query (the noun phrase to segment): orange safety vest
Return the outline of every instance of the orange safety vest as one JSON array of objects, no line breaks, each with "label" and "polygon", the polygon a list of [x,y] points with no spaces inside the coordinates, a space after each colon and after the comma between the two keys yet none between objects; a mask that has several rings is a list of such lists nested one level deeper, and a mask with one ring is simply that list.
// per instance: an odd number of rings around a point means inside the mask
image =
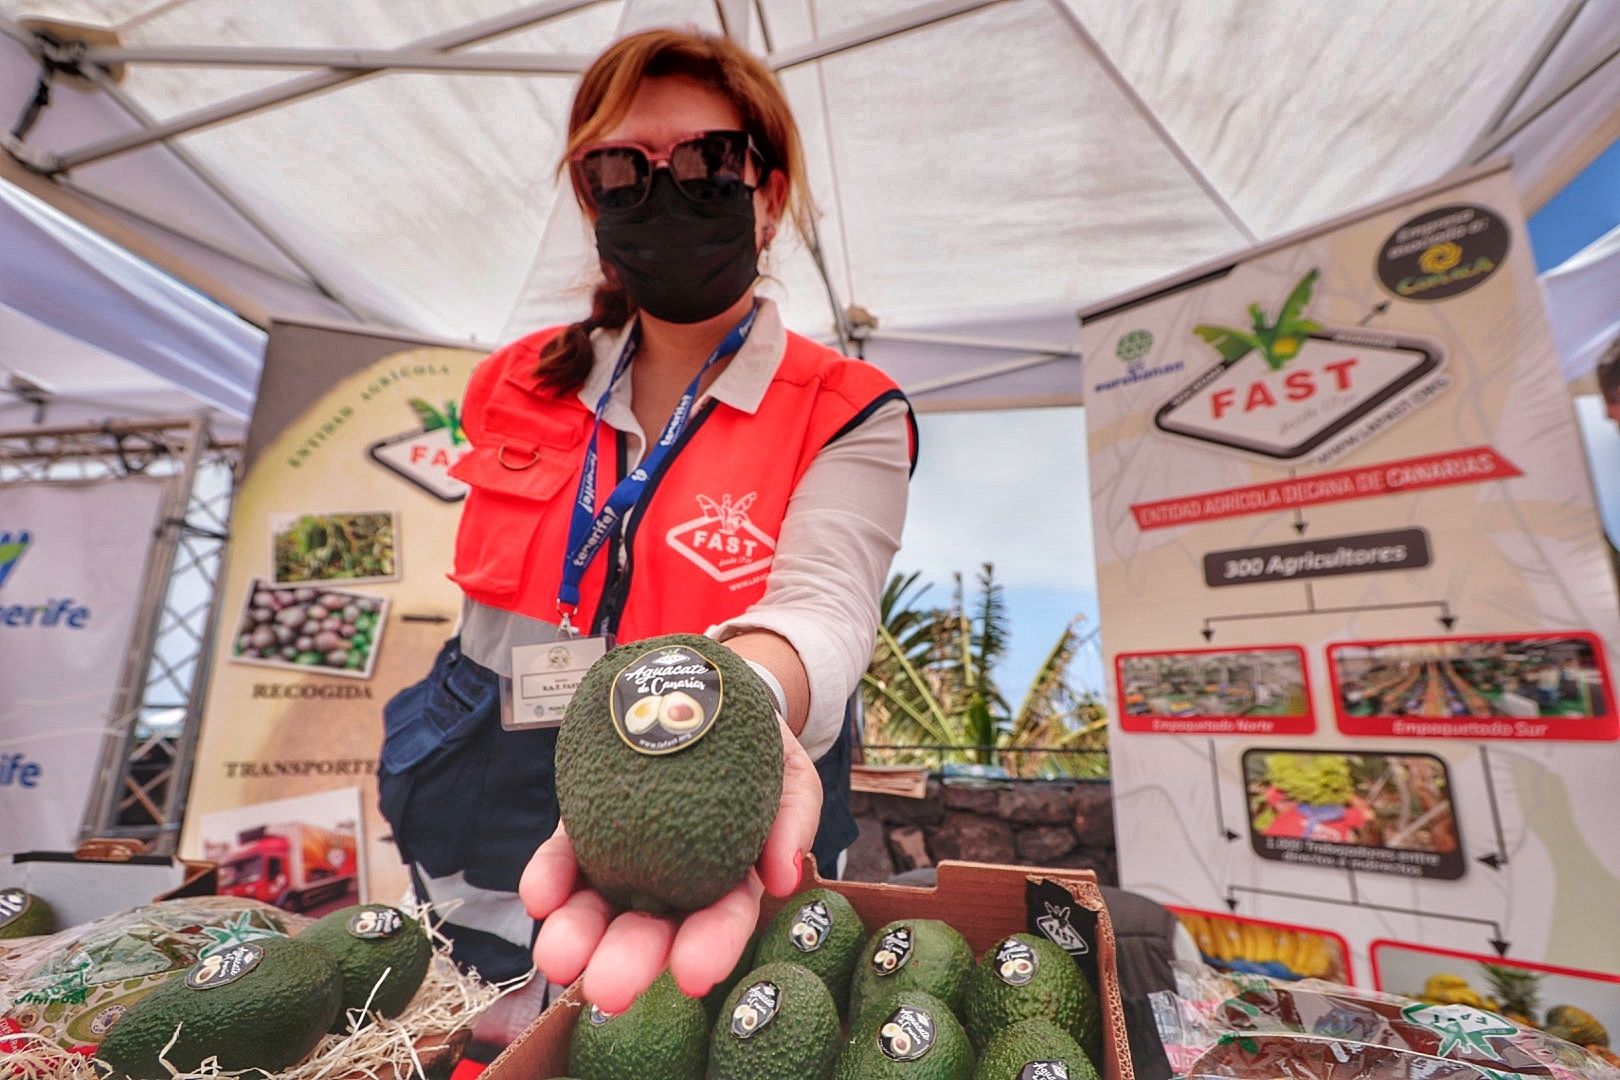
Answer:
[{"label": "orange safety vest", "polygon": [[[877,369],[789,332],[783,358],[754,415],[709,399],[698,408],[625,527],[618,545],[601,552],[584,575],[576,627],[614,631],[620,642],[675,632],[699,632],[748,610],[763,594],[790,497],[815,456],[890,400],[905,400],[894,381]],[[559,329],[551,327],[520,339],[485,358],[468,382],[462,421],[472,448],[450,471],[469,486],[456,541],[453,580],[476,602],[554,623],[573,501],[579,485],[593,415],[574,392],[559,394],[539,385],[536,375],[540,350]],[[604,424],[598,438],[597,507],[601,507],[629,463],[622,459],[620,434]],[[911,454],[915,462],[916,434],[912,419]]]}]

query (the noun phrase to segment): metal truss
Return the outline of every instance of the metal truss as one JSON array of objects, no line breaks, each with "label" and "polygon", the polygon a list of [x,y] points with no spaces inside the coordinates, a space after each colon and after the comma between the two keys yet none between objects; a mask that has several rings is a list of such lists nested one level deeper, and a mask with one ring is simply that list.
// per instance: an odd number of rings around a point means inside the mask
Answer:
[{"label": "metal truss", "polygon": [[158,852],[172,852],[176,846],[188,788],[217,614],[217,587],[228,537],[229,510],[240,463],[240,444],[214,439],[205,418],[79,427],[34,428],[0,433],[0,485],[159,477],[169,481],[158,529],[148,554],[137,618],[116,697],[109,710],[96,779],[81,824],[80,837],[111,836],[141,839]]}]

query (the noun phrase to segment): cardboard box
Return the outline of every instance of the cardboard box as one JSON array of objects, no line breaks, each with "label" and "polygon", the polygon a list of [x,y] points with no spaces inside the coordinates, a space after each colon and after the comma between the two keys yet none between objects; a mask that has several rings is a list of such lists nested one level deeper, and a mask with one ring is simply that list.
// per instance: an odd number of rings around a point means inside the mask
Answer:
[{"label": "cardboard box", "polygon": [[90,840],[73,852],[28,852],[0,856],[0,888],[16,887],[40,897],[50,904],[62,929],[160,900],[216,894],[217,868],[213,863],[179,859],[171,856],[142,854],[139,842],[123,840]]},{"label": "cardboard box", "polygon": [[[1097,1063],[1105,1080],[1134,1080],[1115,959],[1113,931],[1094,874],[1089,871],[1044,869],[949,862],[939,865],[937,888],[923,889],[881,884],[808,881],[804,887],[828,886],[848,898],[870,931],[888,922],[904,918],[931,918],[946,921],[962,933],[977,956],[1011,932],[1038,932],[1070,948],[1098,991],[1104,1022],[1104,1061]],[[566,1075],[569,1039],[581,1005],[576,985],[542,1014],[483,1074],[483,1080],[545,1080]],[[770,919],[784,903],[767,895],[761,919]]]}]

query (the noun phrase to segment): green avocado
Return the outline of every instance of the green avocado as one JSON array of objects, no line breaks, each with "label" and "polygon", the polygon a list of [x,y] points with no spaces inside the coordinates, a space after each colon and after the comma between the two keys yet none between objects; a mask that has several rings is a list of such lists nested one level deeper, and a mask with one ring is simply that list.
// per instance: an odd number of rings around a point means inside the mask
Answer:
[{"label": "green avocado", "polygon": [[944,1001],[918,990],[898,990],[870,1009],[852,1026],[851,1035],[839,1055],[832,1080],[971,1080],[975,1056],[965,1032]]},{"label": "green avocado", "polygon": [[358,1019],[370,1003],[370,1012],[389,1019],[403,1012],[423,982],[432,956],[432,948],[418,921],[385,904],[354,905],[330,913],[303,930],[296,938],[300,943],[321,949],[338,964],[342,978],[342,1003],[332,1030],[339,1033],[349,1031],[351,1010]]},{"label": "green avocado", "polygon": [[0,940],[35,936],[53,933],[56,929],[55,914],[49,905],[42,899],[17,887],[0,890]]},{"label": "green avocado", "polygon": [[751,970],[729,994],[711,1035],[708,1080],[824,1080],[838,1055],[841,1041],[839,1017],[830,993],[818,975],[793,963],[769,963]]},{"label": "green avocado", "polygon": [[993,1035],[983,1050],[972,1080],[1100,1080],[1092,1061],[1071,1036],[1048,1020],[1030,1019],[1017,1022]]},{"label": "green avocado", "polygon": [[853,907],[845,897],[831,889],[812,889],[791,897],[760,934],[756,963],[787,962],[798,964],[817,974],[826,985],[840,1011],[847,1011],[851,978],[866,936],[866,928]]},{"label": "green avocado", "polygon": [[702,1002],[684,995],[666,970],[624,1013],[606,1014],[591,1005],[582,1010],[575,1023],[570,1044],[569,1071],[583,1080],[620,1080],[641,1077],[665,1080],[702,1080],[707,1046],[707,1028]]},{"label": "green avocado", "polygon": [[567,708],[556,746],[556,792],[561,816],[579,864],[592,886],[619,907],[655,912],[695,910],[713,903],[743,880],[761,852],[780,805],[783,773],[782,747],[771,691],[737,654],[707,637],[682,634],[651,638],[613,650],[587,670]]},{"label": "green avocado", "polygon": [[874,1003],[880,1003],[897,990],[921,990],[941,1000],[953,1010],[960,1010],[974,961],[970,947],[955,929],[939,920],[915,919],[890,922],[872,934],[858,958],[851,984],[849,1016],[854,1023]]},{"label": "green avocado", "polygon": [[961,1017],[975,1047],[981,1051],[995,1034],[1023,1019],[1044,1019],[1053,1022],[1094,1055],[1100,1046],[1101,1018],[1096,996],[1087,980],[1064,949],[1044,937],[1019,932],[1001,940],[985,952],[970,975]]},{"label": "green avocado", "polygon": [[272,1072],[300,1062],[315,1047],[337,1016],[341,998],[341,978],[337,963],[323,951],[289,938],[266,938],[237,945],[207,957],[133,1004],[100,1045],[97,1056],[112,1067],[114,1080],[167,1080],[171,1073],[158,1059],[166,1044],[176,1039],[164,1058],[181,1072],[194,1071],[206,1058],[217,1057],[221,1071],[261,1070]]}]

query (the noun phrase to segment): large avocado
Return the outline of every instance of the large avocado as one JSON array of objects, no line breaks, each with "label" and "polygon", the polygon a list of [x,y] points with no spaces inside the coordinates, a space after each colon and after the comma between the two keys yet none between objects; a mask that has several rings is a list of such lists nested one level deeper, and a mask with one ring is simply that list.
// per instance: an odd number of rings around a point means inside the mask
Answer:
[{"label": "large avocado", "polygon": [[798,964],[817,974],[824,982],[841,1012],[847,1009],[851,977],[867,932],[863,923],[846,897],[830,889],[812,889],[791,897],[760,934],[756,963],[787,962]]},{"label": "large avocado", "polygon": [[939,999],[952,1009],[959,1011],[974,961],[970,947],[956,930],[940,920],[914,919],[890,922],[872,934],[855,967],[850,989],[849,1018],[854,1024],[867,1010],[899,990],[921,990]]},{"label": "large avocado", "polygon": [[700,1001],[683,995],[667,970],[622,1013],[609,1015],[590,1005],[579,1013],[570,1041],[569,1072],[583,1080],[621,1080],[658,1077],[662,1080],[701,1080],[707,1049],[707,1019]]},{"label": "large avocado", "polygon": [[612,650],[588,670],[569,704],[556,746],[556,788],[560,814],[582,870],[594,888],[621,907],[654,912],[698,909],[713,903],[741,881],[759,856],[780,804],[783,769],[782,746],[771,693],[756,673],[730,650],[706,637],[682,634],[648,639]]},{"label": "large avocado", "polygon": [[1046,1019],[1059,1026],[1094,1056],[1100,1045],[1100,1014],[1096,997],[1088,981],[1065,950],[1042,936],[1019,932],[1003,939],[986,951],[970,975],[961,1017],[970,1037],[979,1051],[1000,1031],[1023,1019]]},{"label": "large avocado", "polygon": [[747,974],[728,996],[712,1031],[707,1080],[824,1080],[838,1055],[841,1039],[839,1018],[831,996],[821,978],[802,967],[787,962],[761,965]]},{"label": "large avocado", "polygon": [[1070,1035],[1048,1020],[1030,1019],[1015,1023],[992,1036],[982,1051],[973,1080],[1084,1080],[1098,1080],[1098,1075],[1091,1060]]},{"label": "large avocado", "polygon": [[[391,906],[372,904],[344,907],[325,916],[301,932],[296,940],[326,952],[338,964],[342,979],[342,1002],[332,1030],[339,1033],[349,1030],[351,1015],[363,1025],[373,1013],[390,1018],[402,1013],[422,984],[432,956],[432,947],[418,922]],[[369,1014],[361,1015],[370,1003]]]},{"label": "large avocado", "polygon": [[965,1032],[944,1002],[922,991],[901,989],[870,1008],[856,1022],[836,1064],[832,1080],[970,1080],[974,1065],[974,1053]]},{"label": "large avocado", "polygon": [[172,1036],[175,1044],[162,1056],[181,1072],[194,1070],[208,1057],[217,1057],[220,1070],[278,1070],[299,1062],[314,1048],[338,1014],[342,984],[337,964],[321,950],[292,939],[268,938],[237,945],[202,960],[131,1006],[97,1050],[98,1057],[113,1068],[113,1080],[166,1080],[171,1074],[158,1059]]}]

